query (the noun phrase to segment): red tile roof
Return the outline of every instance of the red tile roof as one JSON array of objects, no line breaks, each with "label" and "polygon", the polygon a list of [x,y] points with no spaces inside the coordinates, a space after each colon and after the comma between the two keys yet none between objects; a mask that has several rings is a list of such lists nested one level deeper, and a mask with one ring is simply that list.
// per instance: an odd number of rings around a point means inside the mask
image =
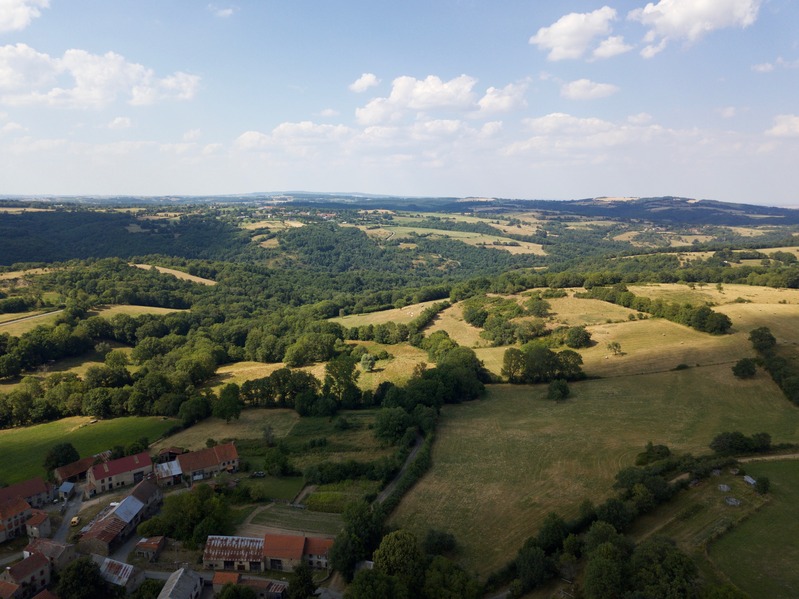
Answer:
[{"label": "red tile roof", "polygon": [[146,451],[134,455],[128,456],[96,465],[91,468],[91,473],[95,481],[148,467],[152,468],[152,460]]},{"label": "red tile roof", "polygon": [[54,560],[61,556],[67,549],[69,545],[61,543],[52,539],[44,538],[38,538],[30,541],[23,551],[25,551],[31,554],[36,553],[43,555],[49,559]]},{"label": "red tile roof", "polygon": [[33,510],[32,514],[28,520],[27,519],[26,525],[33,526],[39,526],[50,518],[47,513],[40,510]]},{"label": "red tile roof", "polygon": [[182,454],[177,456],[177,460],[183,473],[190,473],[218,466],[224,462],[231,462],[238,459],[238,453],[233,442],[197,451]]},{"label": "red tile roof", "polygon": [[215,571],[213,578],[213,585],[220,585],[231,584],[238,585],[241,577],[241,575],[237,572],[233,572]]},{"label": "red tile roof", "polygon": [[264,537],[264,551],[263,556],[269,558],[292,559],[298,560],[302,558],[305,544],[305,537],[293,535],[267,534]]},{"label": "red tile roof", "polygon": [[143,538],[136,544],[136,550],[153,551],[158,551],[164,546],[165,542],[165,536],[153,536],[155,537]]},{"label": "red tile roof", "polygon": [[335,540],[327,538],[307,537],[305,545],[305,555],[322,555],[326,557]]},{"label": "red tile roof", "polygon": [[34,552],[33,554],[7,569],[7,571],[12,579],[20,584],[27,581],[31,575],[42,569],[50,571],[50,562],[42,555]]},{"label": "red tile roof", "polygon": [[50,591],[46,589],[45,589],[33,597],[33,599],[59,599],[59,597]]},{"label": "red tile roof", "polygon": [[10,599],[16,596],[15,593],[20,590],[20,585],[9,582],[0,579],[0,599]]},{"label": "red tile roof", "polygon": [[134,497],[146,505],[150,501],[153,496],[158,494],[160,490],[157,485],[147,480],[143,480],[134,487],[131,492],[130,495]]},{"label": "red tile roof", "polygon": [[0,520],[3,520],[11,518],[24,512],[31,509],[31,507],[26,500],[18,496],[4,500],[0,500]]},{"label": "red tile roof", "polygon": [[44,493],[49,493],[50,487],[41,477],[36,477],[31,479],[0,489],[0,502],[19,497],[26,499]]},{"label": "red tile roof", "polygon": [[60,467],[55,469],[54,473],[57,479],[63,481],[88,471],[93,466],[96,459],[94,456],[90,456]]}]

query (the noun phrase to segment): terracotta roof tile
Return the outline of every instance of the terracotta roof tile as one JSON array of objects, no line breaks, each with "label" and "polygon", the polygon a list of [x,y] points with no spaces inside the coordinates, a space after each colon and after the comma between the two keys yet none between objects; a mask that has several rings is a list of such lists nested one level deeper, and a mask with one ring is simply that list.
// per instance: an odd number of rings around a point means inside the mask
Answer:
[{"label": "terracotta roof tile", "polygon": [[148,467],[152,468],[152,460],[146,451],[134,455],[128,456],[96,465],[91,468],[91,472],[94,479],[98,480]]},{"label": "terracotta roof tile", "polygon": [[24,499],[38,495],[42,493],[49,493],[51,487],[40,477],[37,477],[11,485],[7,487],[0,489],[0,502],[19,497]]},{"label": "terracotta roof tile", "polygon": [[49,519],[49,515],[45,512],[40,510],[33,510],[32,514],[28,520],[27,519],[26,525],[33,526],[38,526],[40,525]]},{"label": "terracotta roof tile", "polygon": [[31,509],[31,507],[26,500],[18,496],[4,500],[0,500],[0,520],[4,520],[15,516]]},{"label": "terracotta roof tile", "polygon": [[327,538],[307,537],[305,545],[305,555],[327,555],[335,540]]},{"label": "terracotta roof tile", "polygon": [[238,459],[238,453],[233,442],[197,451],[187,453],[177,456],[177,460],[183,473],[189,473],[217,466],[223,462],[229,462]]},{"label": "terracotta roof tile", "polygon": [[7,571],[12,579],[20,584],[25,581],[34,573],[42,569],[50,570],[50,563],[45,556],[37,553],[33,553],[27,558],[10,567]]},{"label": "terracotta roof tile", "polygon": [[9,582],[0,579],[0,599],[9,599],[13,598],[20,588],[20,585]]},{"label": "terracotta roof tile", "polygon": [[213,578],[213,585],[238,584],[242,576],[237,572],[215,571]]},{"label": "terracotta roof tile", "polygon": [[77,461],[55,469],[54,471],[56,478],[63,481],[88,471],[93,466],[96,459],[94,456],[90,456]]},{"label": "terracotta roof tile", "polygon": [[266,534],[264,537],[264,557],[300,560],[304,554],[305,536],[272,534]]}]

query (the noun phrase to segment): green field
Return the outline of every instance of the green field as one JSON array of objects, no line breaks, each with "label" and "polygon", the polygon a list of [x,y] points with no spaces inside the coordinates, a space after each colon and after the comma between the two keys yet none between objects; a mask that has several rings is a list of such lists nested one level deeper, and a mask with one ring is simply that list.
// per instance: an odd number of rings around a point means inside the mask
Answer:
[{"label": "green field", "polygon": [[22,428],[4,430],[0,431],[0,455],[2,459],[0,466],[0,481],[10,483],[45,474],[42,465],[47,451],[55,444],[61,442],[70,442],[83,458],[111,448],[116,445],[125,445],[145,436],[151,441],[157,439],[169,428],[175,425],[175,420],[158,417],[128,417],[99,421],[89,425],[92,419],[88,417],[72,417],[49,423]]},{"label": "green field", "polygon": [[312,534],[335,535],[343,529],[343,522],[340,514],[316,512],[278,504],[274,504],[256,514],[252,521],[252,524],[298,531]]},{"label": "green field", "polygon": [[648,441],[668,444],[674,451],[707,452],[707,445],[719,431],[740,430],[748,434],[767,430],[777,442],[799,440],[799,410],[787,401],[771,380],[737,381],[727,365],[572,383],[572,398],[559,404],[545,400],[546,386],[493,386],[485,399],[457,406],[446,406],[441,420],[430,471],[406,496],[392,518],[392,524],[423,533],[429,526],[453,532],[462,545],[465,565],[483,575],[503,565],[528,536],[535,534],[542,519],[551,510],[568,517],[575,516],[579,503],[586,497],[598,502],[611,494],[613,477],[620,468],[634,464],[635,456]]},{"label": "green field", "polygon": [[709,553],[710,558],[733,583],[754,598],[789,599],[799,597],[799,522],[796,514],[799,503],[799,461],[794,460],[745,464],[747,472],[756,477],[767,476],[771,483],[771,501],[754,515],[711,545]]}]

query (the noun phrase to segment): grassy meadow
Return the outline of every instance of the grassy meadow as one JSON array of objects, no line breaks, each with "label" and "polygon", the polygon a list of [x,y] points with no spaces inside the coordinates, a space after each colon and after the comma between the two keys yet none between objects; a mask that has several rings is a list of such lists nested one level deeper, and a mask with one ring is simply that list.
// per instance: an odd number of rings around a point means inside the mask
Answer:
[{"label": "grassy meadow", "polygon": [[407,527],[421,534],[431,527],[453,532],[462,546],[464,563],[483,575],[503,565],[528,536],[535,534],[545,514],[554,510],[567,517],[574,516],[582,499],[602,500],[611,494],[613,477],[620,468],[633,464],[636,455],[648,441],[668,444],[675,452],[706,452],[708,443],[719,431],[770,432],[775,442],[799,440],[799,410],[787,401],[776,386],[766,377],[741,382],[733,378],[728,364],[646,375],[571,383],[572,398],[559,404],[545,400],[546,386],[493,386],[485,399],[444,409],[433,454],[433,466],[426,476],[410,491],[390,520],[393,525]]},{"label": "grassy meadow", "polygon": [[334,536],[343,529],[343,521],[341,515],[333,513],[326,513],[300,509],[282,505],[276,504],[258,512],[252,519],[252,524],[302,532],[309,534],[319,534],[327,536]]},{"label": "grassy meadow", "polygon": [[210,286],[217,285],[216,281],[209,279],[200,277],[175,269],[145,264],[134,264],[135,267],[146,270],[154,268],[163,274],[169,274],[175,276],[176,278]]},{"label": "grassy meadow", "polygon": [[768,597],[772,599],[791,599],[799,596],[799,570],[796,566],[799,561],[799,521],[796,510],[799,503],[799,460],[762,462],[746,464],[746,471],[756,478],[766,476],[772,484],[768,503],[748,519],[713,543],[708,553],[709,560],[737,586],[753,597]]},{"label": "grassy meadow", "polygon": [[169,428],[175,424],[175,420],[158,417],[127,417],[100,421],[90,424],[92,419],[88,417],[71,417],[48,423],[21,428],[0,430],[0,455],[2,459],[0,466],[0,481],[7,483],[17,482],[38,475],[45,475],[42,466],[47,451],[55,444],[61,442],[71,442],[81,456],[91,455],[111,448],[116,445],[125,445],[145,436],[151,441],[157,439]]}]

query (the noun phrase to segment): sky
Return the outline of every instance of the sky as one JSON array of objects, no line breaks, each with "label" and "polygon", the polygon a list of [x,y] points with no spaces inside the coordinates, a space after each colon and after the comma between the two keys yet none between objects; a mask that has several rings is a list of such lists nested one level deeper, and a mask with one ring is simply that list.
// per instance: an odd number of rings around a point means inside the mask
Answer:
[{"label": "sky", "polygon": [[799,0],[660,0],[656,2],[572,0],[236,0],[0,0],[0,194],[132,195],[206,195],[295,190],[399,195],[560,199],[670,195],[713,200],[799,207]]}]

